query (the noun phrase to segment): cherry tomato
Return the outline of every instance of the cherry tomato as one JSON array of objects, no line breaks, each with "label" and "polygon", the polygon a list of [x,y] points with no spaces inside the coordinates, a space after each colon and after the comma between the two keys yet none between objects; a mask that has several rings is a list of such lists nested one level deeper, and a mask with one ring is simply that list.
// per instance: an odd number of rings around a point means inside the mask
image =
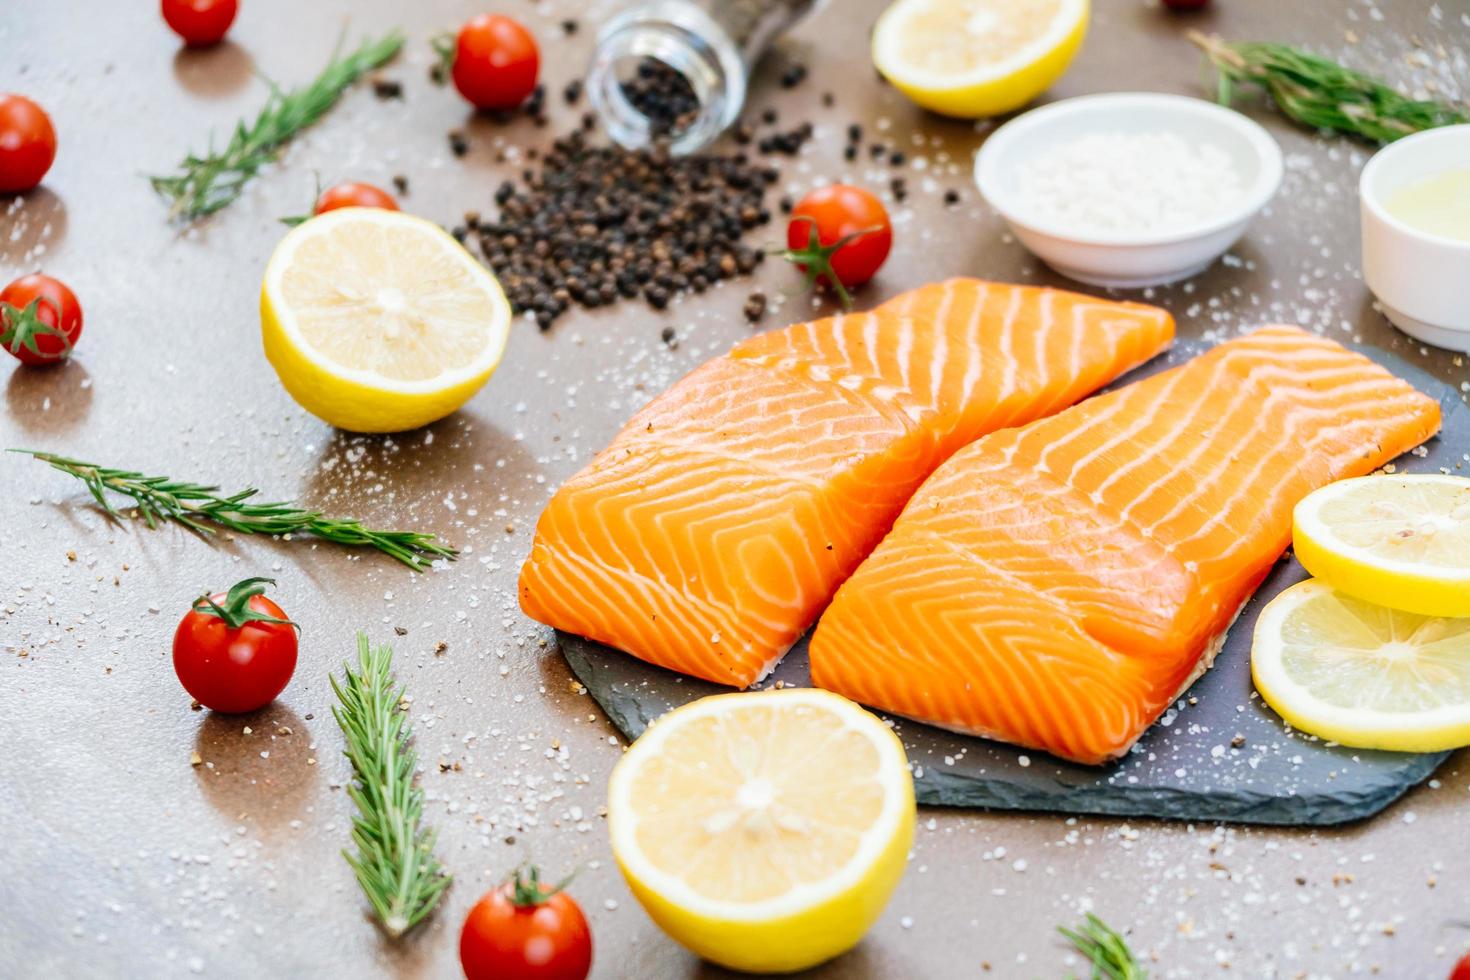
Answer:
[{"label": "cherry tomato", "polygon": [[313,214],[318,214],[345,207],[361,207],[376,208],[395,211],[399,209],[396,200],[387,192],[371,184],[350,182],[336,185],[322,192],[315,205]]},{"label": "cherry tomato", "polygon": [[1470,980],[1470,954],[1466,954],[1459,961],[1453,969],[1448,980]]},{"label": "cherry tomato", "polygon": [[82,331],[82,310],[74,294],[61,280],[41,274],[31,274],[11,282],[0,293],[0,345],[23,363],[37,365],[59,362],[69,357]]},{"label": "cherry tomato", "polygon": [[482,897],[467,915],[460,937],[460,960],[467,980],[582,980],[589,974],[592,958],[592,940],[587,922],[578,904],[559,886],[544,886],[535,867],[517,871],[500,887]]},{"label": "cherry tomato", "polygon": [[200,598],[180,622],[173,641],[174,668],[183,687],[199,703],[217,712],[234,713],[253,711],[273,701],[289,682],[297,661],[297,630],[278,605],[263,595],[265,584],[275,585],[272,579],[252,578],[237,583],[228,592]]},{"label": "cherry tomato", "polygon": [[453,46],[451,76],[456,89],[479,110],[506,110],[514,108],[531,95],[536,85],[539,69],[539,51],[533,35],[517,21],[501,15],[482,14],[466,22],[459,32]]},{"label": "cherry tomato", "polygon": [[219,43],[227,33],[238,12],[238,0],[161,0],[161,9],[163,17],[171,29],[181,37],[189,47],[205,47]]},{"label": "cherry tomato", "polygon": [[31,99],[16,94],[0,94],[0,193],[17,193],[30,190],[39,184],[54,160],[57,140],[51,120],[45,111]]},{"label": "cherry tomato", "polygon": [[784,255],[806,273],[812,281],[826,281],[847,301],[846,288],[859,286],[872,278],[888,257],[892,241],[891,223],[883,204],[870,192],[852,185],[832,184],[813,191],[795,205],[787,230],[788,249]]}]

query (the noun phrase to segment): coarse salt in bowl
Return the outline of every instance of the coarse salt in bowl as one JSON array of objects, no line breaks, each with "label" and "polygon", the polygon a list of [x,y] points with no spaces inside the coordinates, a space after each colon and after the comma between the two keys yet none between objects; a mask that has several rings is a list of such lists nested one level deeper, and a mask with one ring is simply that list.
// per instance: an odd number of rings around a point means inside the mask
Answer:
[{"label": "coarse salt in bowl", "polygon": [[1108,287],[1143,287],[1184,279],[1205,269],[1238,239],[1252,219],[1277,191],[1283,171],[1280,149],[1262,127],[1239,113],[1201,99],[1156,93],[1117,93],[1079,97],[1053,103],[1012,119],[988,137],[976,158],[975,175],[978,188],[1025,246],[1062,274],[1085,283]]}]

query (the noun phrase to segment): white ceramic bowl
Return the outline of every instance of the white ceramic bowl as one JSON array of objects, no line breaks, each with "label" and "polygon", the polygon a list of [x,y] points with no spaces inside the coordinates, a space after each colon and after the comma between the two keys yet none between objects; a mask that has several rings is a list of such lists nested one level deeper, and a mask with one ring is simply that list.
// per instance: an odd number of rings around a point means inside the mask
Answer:
[{"label": "white ceramic bowl", "polygon": [[1408,184],[1451,169],[1470,169],[1470,125],[1457,125],[1422,132],[1391,143],[1374,155],[1363,169],[1359,186],[1364,279],[1392,323],[1412,336],[1438,346],[1470,353],[1470,243],[1419,230],[1388,214],[1383,204],[1393,193]]},{"label": "white ceramic bowl", "polygon": [[[1254,215],[1271,199],[1279,185],[1283,170],[1280,148],[1261,126],[1237,112],[1197,98],[1155,93],[1119,93],[1084,96],[1056,102],[1026,113],[1004,124],[986,139],[975,160],[975,180],[982,195],[1000,213],[1023,244],[1058,272],[1085,283],[1110,287],[1139,287],[1181,280],[1204,270],[1239,238]],[[1232,208],[1205,221],[1164,227],[1140,233],[1106,233],[1063,227],[1032,213],[1019,189],[1019,176],[1029,164],[1058,147],[1092,133],[1172,132],[1187,140],[1210,143],[1229,155],[1244,188]]]}]

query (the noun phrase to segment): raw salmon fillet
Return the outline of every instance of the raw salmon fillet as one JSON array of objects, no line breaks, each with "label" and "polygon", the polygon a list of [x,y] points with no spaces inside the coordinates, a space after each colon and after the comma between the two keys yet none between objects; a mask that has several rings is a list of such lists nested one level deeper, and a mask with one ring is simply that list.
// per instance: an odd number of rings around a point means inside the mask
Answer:
[{"label": "raw salmon fillet", "polygon": [[813,683],[893,713],[1095,764],[1123,754],[1210,663],[1232,620],[1290,542],[1292,508],[1308,492],[1340,478],[1366,474],[1432,436],[1440,425],[1439,404],[1360,355],[1294,327],[1269,327],[1217,347],[1181,367],[1092,399],[1053,417],[986,437],[956,453],[918,490],[880,546],[838,591],[809,644]]},{"label": "raw salmon fillet", "polygon": [[1056,412],[1164,349],[1173,337],[1173,321],[1163,310],[1047,289],[956,279],[907,292],[869,313],[833,317],[754,337],[698,368],[637,414],[605,450],[555,494],[538,522],[531,553],[520,574],[520,607],[540,622],[614,646],[653,663],[722,684],[745,687],[762,678],[809,627],[838,586],[879,541],[917,486],[957,448],[991,431]]}]

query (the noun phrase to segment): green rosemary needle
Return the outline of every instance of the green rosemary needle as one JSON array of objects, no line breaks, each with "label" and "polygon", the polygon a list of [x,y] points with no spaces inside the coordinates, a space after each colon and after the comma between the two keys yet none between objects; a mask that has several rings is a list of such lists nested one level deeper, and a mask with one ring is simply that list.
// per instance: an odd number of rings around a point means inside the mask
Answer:
[{"label": "green rosemary needle", "polygon": [[128,497],[151,529],[161,521],[174,521],[206,537],[221,527],[244,534],[286,535],[305,534],[340,544],[375,548],[420,572],[435,558],[455,559],[458,551],[439,542],[432,533],[372,530],[353,518],[333,518],[283,502],[258,502],[253,499],[259,491],[252,487],[225,497],[216,486],[179,481],[165,476],[150,476],[134,471],[103,467],[96,464],[41,451],[14,449],[8,451],[30,456],[82,481],[102,509],[115,519],[122,516],[106,497],[108,491]]},{"label": "green rosemary needle", "polygon": [[345,679],[329,678],[339,704],[332,709],[346,741],[345,754],[353,768],[353,781],[347,793],[359,811],[353,820],[352,838],[358,853],[342,852],[389,937],[396,938],[414,927],[431,912],[452,880],[433,853],[436,837],[434,829],[421,827],[423,793],[414,783],[415,755],[410,745],[412,736],[402,704],[404,688],[395,688],[390,672],[393,651],[386,645],[372,646],[366,634],[358,633],[358,670],[344,664]]},{"label": "green rosemary needle", "polygon": [[403,46],[404,37],[396,31],[379,40],[368,40],[346,56],[334,51],[331,61],[311,83],[286,92],[270,82],[270,96],[253,122],[239,121],[225,149],[216,152],[212,145],[201,157],[191,153],[184,158],[176,174],[149,177],[154,189],[171,200],[170,217],[191,220],[219,211],[238,197],[246,183],[277,156],[282,146],[300,131],[318,120],[360,76],[390,60]]},{"label": "green rosemary needle", "polygon": [[1085,922],[1076,930],[1058,926],[1058,932],[1068,940],[1077,951],[1087,958],[1092,968],[1089,980],[1146,980],[1147,974],[1123,937],[1094,914],[1088,913]]},{"label": "green rosemary needle", "polygon": [[1447,102],[1411,99],[1376,78],[1291,45],[1267,42],[1228,42],[1191,30],[1186,36],[1203,50],[1215,70],[1215,86],[1219,103],[1229,106],[1239,84],[1258,84],[1266,90],[1287,117],[1305,126],[1347,134],[1374,143],[1386,143],[1422,130],[1470,121],[1466,106]]}]

